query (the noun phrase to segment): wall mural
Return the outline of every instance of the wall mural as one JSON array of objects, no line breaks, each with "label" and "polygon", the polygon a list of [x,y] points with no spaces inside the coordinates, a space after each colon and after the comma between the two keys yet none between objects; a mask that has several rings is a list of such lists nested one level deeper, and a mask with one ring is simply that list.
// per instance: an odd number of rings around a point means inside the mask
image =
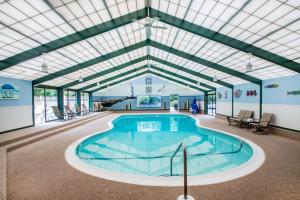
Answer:
[{"label": "wall mural", "polygon": [[300,95],[300,90],[295,90],[293,91],[287,91],[287,95]]},{"label": "wall mural", "polygon": [[18,93],[20,93],[19,89],[14,86],[10,84],[6,83],[7,84],[0,85],[0,99],[18,99],[20,98],[20,94]]},{"label": "wall mural", "polygon": [[264,88],[278,88],[280,86],[277,84],[272,84],[264,86]]},{"label": "wall mural", "polygon": [[257,94],[256,90],[248,90],[246,94],[246,96],[257,96]]},{"label": "wall mural", "polygon": [[153,95],[139,95],[141,96],[137,96],[137,107],[152,107],[150,108],[157,107],[161,107],[161,96]]},{"label": "wall mural", "polygon": [[238,89],[236,90],[235,90],[234,94],[235,98],[239,98],[241,96],[242,92],[242,90]]},{"label": "wall mural", "polygon": [[227,90],[223,92],[225,93],[223,95],[225,100],[226,98],[227,100]]},{"label": "wall mural", "polygon": [[223,98],[222,97],[222,93],[218,92],[217,93],[218,100],[219,99]]}]

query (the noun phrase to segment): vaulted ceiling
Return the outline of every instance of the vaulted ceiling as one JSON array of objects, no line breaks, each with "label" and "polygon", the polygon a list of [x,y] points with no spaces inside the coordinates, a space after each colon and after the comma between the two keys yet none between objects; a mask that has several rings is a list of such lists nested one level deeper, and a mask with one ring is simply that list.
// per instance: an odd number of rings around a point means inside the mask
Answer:
[{"label": "vaulted ceiling", "polygon": [[[28,80],[32,80],[35,85],[46,85],[64,88],[89,91],[96,91],[110,85],[118,84],[144,74],[148,72],[180,84],[189,85],[193,88],[202,91],[209,91],[221,86],[230,87],[236,84],[251,82],[260,85],[262,80],[300,73],[300,1],[286,0],[137,0],[14,0],[5,1],[0,0],[0,76],[4,76]],[[253,68],[250,72],[246,72],[246,66],[249,61],[249,55]],[[48,72],[43,72],[41,66],[46,61],[48,68]],[[83,83],[78,80],[82,75]],[[150,22],[152,27],[147,27]]]}]

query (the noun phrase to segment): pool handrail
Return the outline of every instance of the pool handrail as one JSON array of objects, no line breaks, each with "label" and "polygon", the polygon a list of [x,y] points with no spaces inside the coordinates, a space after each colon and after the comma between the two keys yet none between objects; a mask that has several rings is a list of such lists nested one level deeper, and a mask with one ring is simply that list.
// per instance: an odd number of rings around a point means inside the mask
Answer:
[{"label": "pool handrail", "polygon": [[173,159],[181,148],[183,144],[183,142],[181,142],[178,146],[177,148],[173,154],[170,159],[170,176],[174,175],[173,174]]}]

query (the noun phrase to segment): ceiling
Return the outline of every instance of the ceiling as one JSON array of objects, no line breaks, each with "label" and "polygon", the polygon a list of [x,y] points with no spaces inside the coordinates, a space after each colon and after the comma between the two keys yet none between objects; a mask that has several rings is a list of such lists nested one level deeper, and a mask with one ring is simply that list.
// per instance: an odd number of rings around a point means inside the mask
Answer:
[{"label": "ceiling", "polygon": [[[262,80],[296,74],[300,72],[300,1],[290,0],[154,0],[150,1],[134,0],[109,0],[105,1],[93,0],[0,0],[0,76],[3,76],[33,81],[35,85],[39,84],[79,90],[92,91],[103,88],[104,84],[124,79],[150,71],[162,77],[169,77],[182,83],[190,85],[204,91],[208,91],[221,86],[231,87],[232,85],[250,82],[260,84]],[[152,25],[164,27],[166,29],[142,28],[151,19],[156,19]],[[254,69],[250,72],[245,72],[248,61],[251,52],[250,61]],[[43,72],[41,67],[45,59],[48,66],[48,73]],[[81,75],[84,82],[78,82]],[[213,80],[216,75],[217,81]]]}]

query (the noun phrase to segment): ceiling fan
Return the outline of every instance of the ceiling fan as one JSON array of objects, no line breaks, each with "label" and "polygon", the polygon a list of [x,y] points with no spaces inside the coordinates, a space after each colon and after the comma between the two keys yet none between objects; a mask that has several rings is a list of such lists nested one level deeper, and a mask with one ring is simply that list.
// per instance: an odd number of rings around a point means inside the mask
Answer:
[{"label": "ceiling fan", "polygon": [[[151,33],[151,28],[159,29],[163,29],[163,30],[167,29],[167,27],[161,26],[157,26],[153,25],[155,22],[160,20],[160,18],[159,17],[155,17],[151,18],[150,15],[150,0],[148,0],[146,1],[147,7],[147,17],[145,19],[145,23],[137,22],[140,23],[143,27],[133,31],[134,32],[139,31],[143,29],[145,29],[146,33],[146,38],[149,39],[150,39]],[[132,20],[134,22],[139,20],[141,18],[137,18]]]}]

